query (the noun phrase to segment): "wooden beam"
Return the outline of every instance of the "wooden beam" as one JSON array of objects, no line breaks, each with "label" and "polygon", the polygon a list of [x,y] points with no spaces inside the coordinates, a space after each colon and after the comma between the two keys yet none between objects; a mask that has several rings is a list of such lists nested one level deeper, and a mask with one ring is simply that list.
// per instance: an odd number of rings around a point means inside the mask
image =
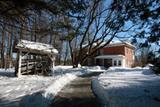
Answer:
[{"label": "wooden beam", "polygon": [[51,65],[50,66],[52,71],[54,69],[55,63],[55,55],[48,55],[51,61]]},{"label": "wooden beam", "polygon": [[29,70],[25,72],[20,73],[23,75],[23,74],[27,74],[27,75],[32,72],[34,71],[31,70]]},{"label": "wooden beam", "polygon": [[28,52],[22,56],[22,58],[28,55],[30,53]]},{"label": "wooden beam", "polygon": [[27,67],[26,65],[27,73],[28,74],[29,74],[28,70],[29,66],[29,62],[27,60]]}]

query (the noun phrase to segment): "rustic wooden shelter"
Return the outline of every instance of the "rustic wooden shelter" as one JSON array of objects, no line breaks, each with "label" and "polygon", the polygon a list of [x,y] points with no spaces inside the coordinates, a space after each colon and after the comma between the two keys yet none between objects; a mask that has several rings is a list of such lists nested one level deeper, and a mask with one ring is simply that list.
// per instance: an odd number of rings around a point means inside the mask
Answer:
[{"label": "rustic wooden shelter", "polygon": [[25,74],[33,74],[48,75],[50,74],[54,67],[55,62],[55,58],[58,53],[58,51],[52,46],[48,44],[41,43],[35,42],[25,40],[21,40],[16,44],[15,48],[17,53],[17,60],[15,74],[18,76]]}]

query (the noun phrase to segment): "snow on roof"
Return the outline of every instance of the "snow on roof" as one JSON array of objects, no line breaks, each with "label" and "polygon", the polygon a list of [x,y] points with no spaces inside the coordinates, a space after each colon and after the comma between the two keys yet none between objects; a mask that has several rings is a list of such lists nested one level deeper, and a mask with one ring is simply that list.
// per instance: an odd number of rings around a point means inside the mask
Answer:
[{"label": "snow on roof", "polygon": [[96,59],[102,59],[115,58],[124,58],[126,56],[122,55],[99,55],[101,56],[97,56]]},{"label": "snow on roof", "polygon": [[[113,41],[111,42],[107,45],[104,47],[112,47],[125,45],[131,47],[131,48],[135,48],[136,47],[129,42],[123,41]],[[98,44],[98,42],[94,43],[93,42],[93,47],[97,46]],[[107,42],[103,42],[99,45],[102,46]],[[89,43],[82,45],[82,47],[86,47],[88,44]]]},{"label": "snow on roof", "polygon": [[105,47],[112,47],[125,45],[131,47],[131,48],[135,48],[136,47],[129,42],[121,41],[115,41],[117,42],[112,42]]},{"label": "snow on roof", "polygon": [[21,40],[21,42],[20,40],[16,46],[17,49],[22,50],[28,52],[28,51],[31,52],[36,53],[51,54],[58,54],[57,48],[56,50],[53,46],[50,46],[52,45],[42,43],[29,41],[25,40]]}]

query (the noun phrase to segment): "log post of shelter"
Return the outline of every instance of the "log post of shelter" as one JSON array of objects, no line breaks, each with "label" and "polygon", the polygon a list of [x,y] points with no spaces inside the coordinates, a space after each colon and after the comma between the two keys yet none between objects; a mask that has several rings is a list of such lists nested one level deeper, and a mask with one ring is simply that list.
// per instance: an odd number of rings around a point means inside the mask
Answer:
[{"label": "log post of shelter", "polygon": [[55,57],[52,55],[48,55],[50,59],[50,67],[53,71],[55,64]]},{"label": "log post of shelter", "polygon": [[35,42],[23,40],[22,40],[18,42],[15,48],[18,55],[18,59],[16,64],[17,68],[15,72],[18,77],[25,74],[33,74],[46,75],[50,75],[52,71],[54,68],[55,58],[58,53],[58,51],[52,46],[47,44]]},{"label": "log post of shelter", "polygon": [[17,64],[18,69],[17,76],[20,77],[21,75],[21,69],[22,57],[22,51],[19,51],[18,58],[18,66]]}]

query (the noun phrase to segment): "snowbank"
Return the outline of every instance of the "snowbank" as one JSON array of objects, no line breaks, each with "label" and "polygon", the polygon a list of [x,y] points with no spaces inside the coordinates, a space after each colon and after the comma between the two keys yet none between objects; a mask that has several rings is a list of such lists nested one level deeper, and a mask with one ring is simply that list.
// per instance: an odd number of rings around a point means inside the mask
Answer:
[{"label": "snowbank", "polygon": [[86,72],[85,69],[80,68],[82,67],[78,68],[74,68],[71,66],[56,66],[54,70],[53,75],[57,76],[58,75],[63,75],[68,73],[76,75],[81,75]]},{"label": "snowbank", "polygon": [[[0,107],[22,107],[22,105],[27,105],[25,101],[24,103],[23,100],[28,96],[30,96],[34,94],[35,93],[39,92],[43,90],[51,84],[55,79],[52,77],[33,76],[24,76],[20,78],[7,76],[0,76]],[[5,71],[4,71],[4,72],[8,73]],[[35,97],[32,98],[35,99]]]},{"label": "snowbank", "polygon": [[102,70],[106,70],[105,67],[101,66],[84,66],[81,68],[84,68],[90,70],[97,70],[98,71]]},{"label": "snowbank", "polygon": [[155,75],[148,67],[143,68],[139,67],[133,68],[118,68],[112,67],[106,72],[100,75],[99,77],[93,78],[92,83],[93,90],[101,101],[104,106],[107,107],[159,107],[160,103],[160,76]]},{"label": "snowbank", "polygon": [[104,67],[100,66],[84,66],[76,68],[72,68],[72,66],[57,66],[54,70],[54,74],[52,75],[62,75],[67,73],[71,73],[75,75],[79,75],[77,76],[90,73],[95,72],[106,72],[106,69]]},{"label": "snowbank", "polygon": [[23,76],[20,78],[14,77],[14,69],[7,69],[9,70],[0,69],[0,107],[47,107],[49,106],[51,102],[57,94],[65,85],[69,83],[73,80],[79,75],[82,75],[91,72],[98,72],[102,70],[102,68],[98,66],[94,67],[88,67],[72,68],[72,66],[56,66],[53,73],[53,78],[52,76],[48,77],[39,76],[37,75]]},{"label": "snowbank", "polygon": [[77,77],[74,75],[70,74],[66,74],[61,77],[59,77],[51,84],[45,89],[36,93],[33,94],[24,98],[21,103],[20,105],[24,107],[49,107],[52,102],[54,98],[58,93],[66,84],[71,83],[69,82],[73,80]]},{"label": "snowbank", "polygon": [[49,99],[49,100],[54,98],[54,97],[66,84],[70,83],[70,81],[74,80],[76,77],[76,75],[71,74],[67,74],[63,76],[62,77],[57,79],[57,80],[46,89],[45,90],[43,94],[44,97]]},{"label": "snowbank", "polygon": [[102,66],[83,66],[82,69],[84,69],[85,73],[85,74],[89,74],[95,72],[97,72],[101,73],[106,72],[106,68]]},{"label": "snowbank", "polygon": [[[12,69],[7,70],[1,69],[0,70],[0,107],[48,107],[53,99],[60,90],[67,84],[71,81],[76,78],[76,75],[71,73],[66,73],[62,75],[54,75],[54,77],[46,77],[34,75],[27,76],[23,76],[20,78],[14,77],[14,70]],[[60,68],[63,69],[63,67]],[[64,68],[65,70],[65,67]]]},{"label": "snowbank", "polygon": [[0,78],[3,77],[14,77],[14,68],[12,68],[8,69],[4,70],[6,69],[0,69]]}]

